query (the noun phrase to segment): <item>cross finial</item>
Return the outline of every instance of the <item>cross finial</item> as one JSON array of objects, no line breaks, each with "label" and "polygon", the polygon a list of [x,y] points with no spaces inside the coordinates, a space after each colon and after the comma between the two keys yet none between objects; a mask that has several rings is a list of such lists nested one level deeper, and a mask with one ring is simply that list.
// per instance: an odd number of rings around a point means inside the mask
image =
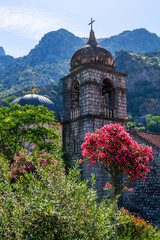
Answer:
[{"label": "cross finial", "polygon": [[35,82],[36,78],[34,74],[33,79],[33,84],[32,91],[34,95],[36,90],[35,87]]},{"label": "cross finial", "polygon": [[91,18],[91,22],[87,25],[91,25],[91,31],[93,28],[93,22],[94,22],[96,21]]}]

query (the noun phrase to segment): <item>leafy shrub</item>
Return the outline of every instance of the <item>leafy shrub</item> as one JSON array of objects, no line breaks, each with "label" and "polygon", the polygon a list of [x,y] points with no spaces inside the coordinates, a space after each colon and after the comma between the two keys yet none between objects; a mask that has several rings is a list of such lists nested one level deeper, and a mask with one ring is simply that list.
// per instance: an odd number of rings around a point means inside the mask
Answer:
[{"label": "leafy shrub", "polygon": [[[127,211],[123,209],[115,211],[115,203],[108,202],[107,206],[105,199],[99,204],[97,202],[96,192],[93,188],[95,181],[93,175],[91,180],[92,188],[87,187],[87,181],[81,181],[80,171],[76,167],[70,171],[66,177],[64,170],[64,165],[60,158],[55,159],[55,156],[45,152],[46,151],[38,152],[35,147],[31,153],[25,151],[20,153],[19,156],[14,157],[14,163],[11,168],[5,157],[0,156],[0,214],[0,239],[22,239],[26,240],[37,239],[92,239],[114,239],[117,233],[117,239],[154,239],[155,231],[152,226],[144,221],[133,216],[129,215]],[[16,181],[11,183],[12,175],[9,171],[16,166],[16,171],[17,177]],[[27,161],[35,167],[30,171],[25,168],[20,172],[22,166],[27,165]],[[111,188],[111,185],[107,182],[106,187]]]},{"label": "leafy shrub", "polygon": [[[87,181],[81,181],[80,171],[75,168],[65,177],[63,164],[59,158],[56,164],[50,164],[43,166],[39,162],[36,164],[38,173],[41,178],[37,178],[36,173],[24,171],[24,175],[20,177],[17,183],[10,184],[10,172],[9,164],[2,158],[0,158],[1,162],[0,163],[2,176],[0,185],[1,197],[1,215],[0,219],[1,223],[0,230],[1,234],[0,239],[110,239],[114,231],[113,226],[108,217],[110,213],[110,209],[106,207],[105,201],[98,205],[95,189],[87,187]],[[41,156],[37,153],[37,159],[40,159]],[[94,180],[92,177],[92,184],[94,184]]]},{"label": "leafy shrub", "polygon": [[[125,239],[126,236],[128,236],[127,240],[128,239],[135,239],[139,240],[144,239],[158,239],[156,236],[156,228],[154,228],[151,224],[146,222],[144,219],[136,217],[126,212],[126,214],[122,213],[119,212],[120,217],[119,221],[118,230],[118,235],[119,235]],[[124,211],[124,209],[121,210]]]},{"label": "leafy shrub", "polygon": [[[18,156],[15,155],[14,157],[14,161],[11,165],[11,182],[13,183],[17,182],[20,178],[25,176],[25,172],[30,173],[32,173],[31,172],[36,174],[37,178],[40,178],[38,170],[39,166],[45,167],[45,171],[48,165],[53,165],[57,164],[57,160],[54,160],[53,155],[52,155],[44,150],[43,149],[41,153],[37,152],[36,145],[33,145],[31,152],[27,152],[27,150],[26,149],[18,154]],[[50,167],[50,171],[52,170]],[[63,170],[65,170],[64,168]],[[55,155],[54,156],[55,158]]]}]

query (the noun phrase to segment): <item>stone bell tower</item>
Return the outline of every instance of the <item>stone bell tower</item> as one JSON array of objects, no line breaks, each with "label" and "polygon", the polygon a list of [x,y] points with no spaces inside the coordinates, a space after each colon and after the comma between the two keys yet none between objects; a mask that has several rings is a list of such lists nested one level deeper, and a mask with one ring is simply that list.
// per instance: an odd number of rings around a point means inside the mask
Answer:
[{"label": "stone bell tower", "polygon": [[[87,132],[92,132],[101,127],[107,124],[114,123],[119,123],[124,127],[126,127],[127,120],[126,101],[126,93],[125,78],[127,74],[122,73],[115,71],[115,62],[111,53],[97,43],[94,32],[91,27],[89,39],[86,45],[75,52],[72,57],[70,64],[71,66],[69,74],[61,79],[63,82],[63,145],[65,152],[69,154],[71,160],[75,161],[83,156],[81,154],[82,152],[81,145]],[[89,168],[85,163],[82,166],[82,174],[84,178],[89,178],[92,172],[96,175],[98,194],[100,198],[103,194],[103,189],[105,182],[103,170],[92,167]]]}]

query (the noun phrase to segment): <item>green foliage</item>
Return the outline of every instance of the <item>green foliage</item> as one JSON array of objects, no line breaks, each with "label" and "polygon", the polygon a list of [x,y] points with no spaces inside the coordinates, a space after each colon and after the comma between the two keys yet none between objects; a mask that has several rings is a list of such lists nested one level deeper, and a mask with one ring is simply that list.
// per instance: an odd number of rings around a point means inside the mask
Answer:
[{"label": "green foliage", "polygon": [[16,96],[10,96],[8,97],[0,99],[2,100],[0,101],[5,102],[9,103],[16,99]]},{"label": "green foliage", "polygon": [[55,123],[55,118],[52,111],[48,111],[46,107],[40,106],[38,107],[25,105],[24,107],[16,104],[9,108],[5,107],[0,107],[0,133],[1,131],[0,140],[0,152],[2,152],[11,159],[15,153],[16,154],[25,146],[28,148],[30,148],[32,144],[36,144],[39,149],[45,149],[48,151],[58,151],[59,147],[59,135],[57,132],[58,128]]},{"label": "green foliage", "polygon": [[[0,239],[110,239],[113,234],[113,226],[108,217],[110,214],[111,209],[106,208],[105,201],[98,205],[95,189],[87,187],[87,182],[82,182],[80,172],[76,167],[65,177],[63,170],[63,165],[59,159],[56,165],[47,165],[46,168],[39,165],[38,172],[41,177],[39,180],[33,173],[26,173],[25,178],[21,178],[17,183],[10,185],[9,167],[5,164],[2,163],[7,160],[2,159],[0,164],[2,173],[0,186],[1,198],[0,230],[1,234]],[[94,179],[92,179],[92,184],[94,184]]]},{"label": "green foliage", "polygon": [[127,124],[128,129],[129,128],[133,128],[139,130],[145,130],[146,128],[144,127],[146,126],[141,123],[133,122],[133,116],[130,114],[129,113],[127,117],[129,121]]},{"label": "green foliage", "polygon": [[147,129],[152,132],[160,133],[160,116],[153,116],[149,114],[147,115],[146,116],[146,120],[145,118]]},{"label": "green foliage", "polygon": [[32,66],[28,65],[27,61],[24,60],[26,59],[18,59],[7,67],[1,74],[0,79],[1,84],[0,87],[0,98],[4,98],[21,90],[27,89],[32,87],[33,85],[33,74],[39,82],[35,81],[36,87],[42,87],[50,85],[55,83],[58,82],[61,77],[68,74],[69,64],[69,60],[64,60],[59,63],[53,64],[47,64]]},{"label": "green foliage", "polygon": [[142,130],[158,133],[160,133],[160,116],[153,116],[150,114],[146,115],[145,120],[143,123],[138,123],[133,121],[133,116],[130,114],[128,114],[128,118],[129,122],[127,123],[127,127],[129,128],[133,128],[133,127],[138,130]]},{"label": "green foliage", "polygon": [[[149,239],[158,239],[156,232],[156,228],[154,228],[151,224],[146,222],[144,219],[136,217],[133,215],[127,213],[125,214],[122,213],[123,209],[122,211],[118,211],[118,213],[119,223],[117,228],[118,234],[119,235],[121,236],[121,239],[125,239],[129,240],[134,239],[138,240]],[[126,237],[127,235],[127,239]]]},{"label": "green foliage", "polygon": [[[41,156],[45,153],[36,152],[34,148],[34,163],[36,167],[36,172],[29,172],[24,171],[24,176],[19,179],[17,183],[11,183],[10,179],[10,168],[7,159],[0,155],[0,223],[0,239],[11,239],[15,240],[22,239],[26,240],[37,239],[69,239],[67,240],[76,239],[122,239],[158,239],[155,236],[155,229],[149,224],[139,222],[134,216],[130,216],[126,210],[122,209],[115,211],[115,205],[110,203],[108,199],[107,206],[105,199],[99,204],[97,202],[96,192],[93,188],[95,182],[93,174],[91,181],[92,188],[88,187],[87,181],[81,181],[81,177],[80,170],[77,169],[77,165],[70,171],[68,175],[64,175],[64,166],[60,158],[57,157],[57,161],[48,161],[46,165],[40,164]],[[47,155],[48,159],[55,159],[55,154],[51,155]],[[31,154],[29,158],[33,159]],[[39,177],[37,179],[37,172]],[[134,238],[138,236],[140,238]]]}]

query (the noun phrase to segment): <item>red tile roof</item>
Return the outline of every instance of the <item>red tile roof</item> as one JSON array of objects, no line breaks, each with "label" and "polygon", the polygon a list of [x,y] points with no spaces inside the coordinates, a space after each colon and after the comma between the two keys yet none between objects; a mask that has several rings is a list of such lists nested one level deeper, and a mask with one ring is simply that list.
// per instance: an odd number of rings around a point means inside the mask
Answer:
[{"label": "red tile roof", "polygon": [[136,130],[133,131],[139,136],[146,140],[157,147],[160,148],[160,134],[153,133],[140,131]]}]

